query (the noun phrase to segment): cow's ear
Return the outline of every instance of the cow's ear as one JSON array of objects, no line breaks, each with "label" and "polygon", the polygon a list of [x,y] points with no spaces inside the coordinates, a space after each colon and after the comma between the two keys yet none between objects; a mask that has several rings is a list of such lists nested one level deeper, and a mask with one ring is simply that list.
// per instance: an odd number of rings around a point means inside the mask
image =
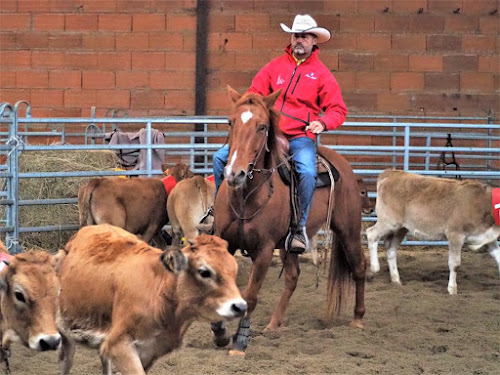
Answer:
[{"label": "cow's ear", "polygon": [[164,266],[172,273],[177,274],[186,269],[188,264],[188,260],[185,254],[181,250],[177,249],[173,249],[171,250],[167,250],[163,252],[160,258]]},{"label": "cow's ear", "polygon": [[8,285],[7,280],[8,266],[8,262],[4,261],[1,262],[0,279],[0,292],[7,290]]},{"label": "cow's ear", "polygon": [[59,250],[56,254],[52,256],[52,260],[51,261],[53,266],[55,270],[57,275],[59,275],[63,260],[67,254],[66,251],[62,250]]}]

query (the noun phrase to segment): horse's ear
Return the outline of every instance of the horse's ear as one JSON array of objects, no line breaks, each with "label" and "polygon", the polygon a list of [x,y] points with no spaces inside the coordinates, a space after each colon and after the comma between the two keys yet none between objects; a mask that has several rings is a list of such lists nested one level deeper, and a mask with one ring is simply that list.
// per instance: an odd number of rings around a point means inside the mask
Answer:
[{"label": "horse's ear", "polygon": [[230,97],[233,102],[234,103],[238,101],[241,98],[242,94],[241,94],[235,90],[229,85],[227,85],[227,90]]},{"label": "horse's ear", "polygon": [[273,106],[274,104],[276,100],[277,100],[281,93],[281,89],[264,97],[264,100],[268,108],[274,107]]}]

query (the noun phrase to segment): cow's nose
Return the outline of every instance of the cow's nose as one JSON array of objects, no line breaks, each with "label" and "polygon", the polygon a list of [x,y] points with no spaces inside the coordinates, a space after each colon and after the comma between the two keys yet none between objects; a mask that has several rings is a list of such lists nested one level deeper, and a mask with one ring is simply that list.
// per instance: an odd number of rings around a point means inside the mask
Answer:
[{"label": "cow's nose", "polygon": [[58,347],[61,341],[61,339],[60,335],[55,335],[51,336],[48,336],[41,338],[39,342],[40,350],[43,351],[52,350],[56,350]]},{"label": "cow's nose", "polygon": [[231,306],[231,311],[234,313],[235,317],[241,317],[245,316],[247,309],[247,305],[246,301],[242,300],[244,301],[233,303]]}]

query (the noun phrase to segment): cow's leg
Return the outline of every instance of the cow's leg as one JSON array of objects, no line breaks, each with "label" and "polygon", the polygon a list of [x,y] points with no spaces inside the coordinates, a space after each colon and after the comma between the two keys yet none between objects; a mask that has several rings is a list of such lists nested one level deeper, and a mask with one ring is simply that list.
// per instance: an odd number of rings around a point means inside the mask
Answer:
[{"label": "cow's leg", "polygon": [[378,241],[387,236],[392,232],[392,228],[390,228],[383,224],[383,220],[379,219],[376,224],[366,230],[367,239],[368,243],[370,258],[370,277],[374,276],[374,275],[380,271],[380,266],[378,256]]},{"label": "cow's leg", "polygon": [[112,372],[111,363],[109,360],[102,356],[100,356],[101,363],[102,367],[102,371],[103,375],[113,375]]},{"label": "cow's leg", "polygon": [[61,333],[61,344],[58,355],[59,369],[61,375],[68,375],[73,364],[73,360],[75,352],[75,344],[74,340],[67,336],[63,333]]},{"label": "cow's leg", "polygon": [[[116,366],[117,370],[123,374],[131,374],[144,375],[146,374],[136,348],[130,339],[126,338],[122,332],[111,331],[110,333],[101,346],[100,351],[101,358],[109,360]],[[114,322],[119,326],[120,322]]]},{"label": "cow's leg", "polygon": [[391,282],[397,284],[401,285],[399,273],[397,265],[397,250],[400,244],[406,235],[408,230],[402,228],[386,237],[384,242],[387,252],[387,258],[391,280]]},{"label": "cow's leg", "polygon": [[241,319],[237,331],[233,337],[233,349],[228,353],[231,355],[245,355],[245,350],[248,344],[250,324],[251,323],[250,316],[257,304],[258,299],[258,295],[271,264],[275,243],[270,241],[267,245],[262,247],[260,252],[257,257],[253,260],[249,280],[246,288],[242,293],[242,297],[247,301],[247,316]]},{"label": "cow's leg", "polygon": [[266,330],[277,330],[282,324],[285,311],[296,288],[300,273],[299,263],[297,254],[287,253],[283,250],[280,250],[281,259],[284,264],[285,278],[285,287],[283,291],[278,305],[273,313],[269,324],[267,325]]},{"label": "cow's leg", "polygon": [[497,263],[499,270],[499,274],[500,272],[500,248],[496,240],[488,244],[488,250],[490,254],[495,260]]},{"label": "cow's leg", "polygon": [[461,263],[461,251],[464,241],[464,236],[459,234],[453,235],[447,235],[449,246],[449,257],[448,262],[450,273],[449,277],[449,281],[447,289],[450,295],[454,295],[457,294],[457,281],[456,283],[457,271]]}]

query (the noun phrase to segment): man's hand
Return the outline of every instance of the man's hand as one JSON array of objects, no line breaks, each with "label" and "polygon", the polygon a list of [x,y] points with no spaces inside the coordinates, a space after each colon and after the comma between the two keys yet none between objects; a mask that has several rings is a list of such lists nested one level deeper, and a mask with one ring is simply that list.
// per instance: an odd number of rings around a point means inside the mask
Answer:
[{"label": "man's hand", "polygon": [[306,128],[307,131],[310,131],[315,134],[320,134],[324,129],[324,127],[322,123],[316,120],[311,122],[310,122],[308,126]]}]

